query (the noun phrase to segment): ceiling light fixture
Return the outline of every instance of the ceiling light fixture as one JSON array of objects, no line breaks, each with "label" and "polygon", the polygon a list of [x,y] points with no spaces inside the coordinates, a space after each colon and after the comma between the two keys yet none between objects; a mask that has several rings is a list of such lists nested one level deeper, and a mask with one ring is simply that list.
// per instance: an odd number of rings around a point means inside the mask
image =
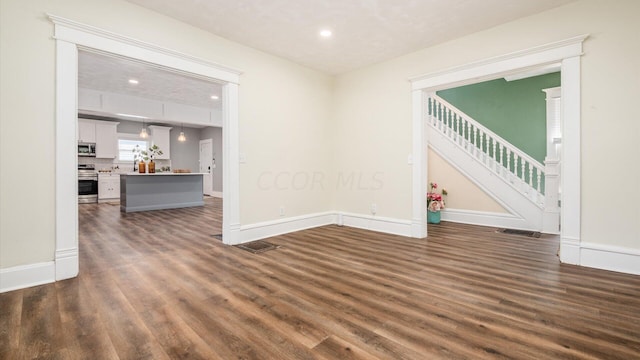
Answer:
[{"label": "ceiling light fixture", "polygon": [[183,131],[183,124],[181,124],[181,129],[180,133],[178,137],[178,141],[183,142],[187,141],[186,140],[186,138]]},{"label": "ceiling light fixture", "polygon": [[219,96],[215,95],[211,95],[211,97],[210,98],[214,100],[218,100],[219,98]]},{"label": "ceiling light fixture", "polygon": [[139,84],[139,81],[135,79],[130,79],[127,81],[131,84],[135,85]]},{"label": "ceiling light fixture", "polygon": [[321,30],[319,34],[320,34],[321,37],[328,38],[332,36],[332,31],[327,29],[323,29],[325,30]]},{"label": "ceiling light fixture", "polygon": [[148,134],[147,131],[144,120],[143,123],[143,125],[141,131],[139,135],[139,137],[144,139],[148,138]]}]

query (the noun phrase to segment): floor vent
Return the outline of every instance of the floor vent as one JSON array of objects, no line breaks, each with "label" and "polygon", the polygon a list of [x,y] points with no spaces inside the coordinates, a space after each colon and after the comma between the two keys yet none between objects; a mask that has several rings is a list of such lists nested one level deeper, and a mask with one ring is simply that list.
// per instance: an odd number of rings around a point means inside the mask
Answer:
[{"label": "floor vent", "polygon": [[234,246],[250,252],[255,254],[264,252],[275,249],[280,247],[265,241],[260,240],[237,245]]},{"label": "floor vent", "polygon": [[541,234],[540,232],[531,231],[527,230],[507,229],[498,229],[496,232],[513,235],[525,236],[527,237],[540,238]]}]

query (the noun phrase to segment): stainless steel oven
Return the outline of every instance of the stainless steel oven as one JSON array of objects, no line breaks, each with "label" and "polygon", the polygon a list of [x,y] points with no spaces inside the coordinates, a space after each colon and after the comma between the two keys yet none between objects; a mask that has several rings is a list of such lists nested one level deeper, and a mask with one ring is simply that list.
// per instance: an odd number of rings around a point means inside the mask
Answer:
[{"label": "stainless steel oven", "polygon": [[78,203],[97,203],[98,199],[98,175],[95,170],[95,166],[92,164],[87,165],[78,165]]}]

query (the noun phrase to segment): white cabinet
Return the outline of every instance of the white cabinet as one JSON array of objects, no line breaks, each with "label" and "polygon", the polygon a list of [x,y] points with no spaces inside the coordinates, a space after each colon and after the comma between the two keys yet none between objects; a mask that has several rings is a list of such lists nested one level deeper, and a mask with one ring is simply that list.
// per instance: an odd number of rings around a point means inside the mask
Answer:
[{"label": "white cabinet", "polygon": [[120,198],[120,174],[104,173],[99,173],[98,178],[98,200],[101,201],[115,200]]},{"label": "white cabinet", "polygon": [[113,159],[117,157],[118,153],[117,125],[120,123],[114,122],[101,122],[95,122],[96,146],[96,158],[106,158]]},{"label": "white cabinet", "polygon": [[78,142],[83,143],[96,143],[96,131],[95,122],[91,120],[82,119],[78,119]]},{"label": "white cabinet", "polygon": [[170,159],[170,133],[171,127],[165,127],[151,125],[147,127],[151,130],[152,139],[151,144],[153,145],[157,145],[163,153],[161,156],[156,156],[156,159]]}]

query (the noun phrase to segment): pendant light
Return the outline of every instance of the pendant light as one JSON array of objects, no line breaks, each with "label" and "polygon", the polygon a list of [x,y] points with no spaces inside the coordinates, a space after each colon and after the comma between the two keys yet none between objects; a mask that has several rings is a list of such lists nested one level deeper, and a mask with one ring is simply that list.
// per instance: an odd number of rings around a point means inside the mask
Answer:
[{"label": "pendant light", "polygon": [[148,138],[148,134],[147,131],[144,120],[143,123],[143,125],[141,131],[139,135],[139,137],[144,139]]},{"label": "pendant light", "polygon": [[183,124],[181,124],[181,129],[180,133],[178,137],[178,141],[183,142],[187,141],[186,140],[186,138],[183,131]]}]

